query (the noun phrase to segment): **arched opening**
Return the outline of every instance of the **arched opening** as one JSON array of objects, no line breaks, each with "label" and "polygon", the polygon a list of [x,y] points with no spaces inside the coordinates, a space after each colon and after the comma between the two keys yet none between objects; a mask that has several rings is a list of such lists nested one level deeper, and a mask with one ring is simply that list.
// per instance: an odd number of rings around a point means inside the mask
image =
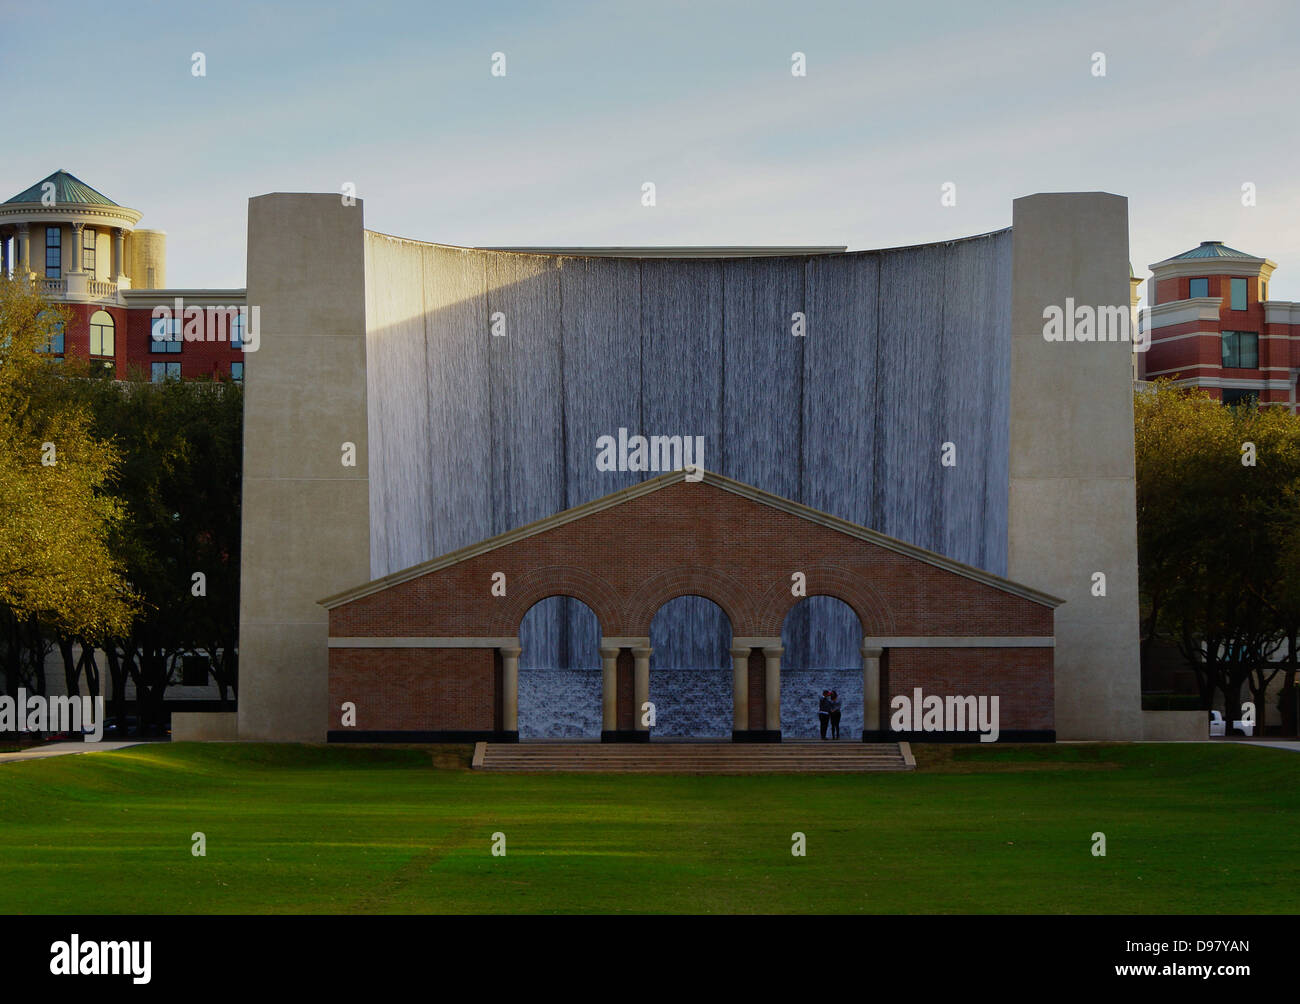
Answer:
[{"label": "arched opening", "polygon": [[781,726],[783,737],[794,739],[820,738],[819,702],[824,690],[834,690],[840,709],[839,730],[841,741],[861,736],[863,711],[862,625],[855,611],[844,601],[829,595],[815,595],[804,598],[789,611],[782,625]]},{"label": "arched opening", "polygon": [[107,311],[99,310],[93,313],[89,319],[89,353],[92,359],[92,366],[113,373],[115,369],[115,323],[112,317]]},{"label": "arched opening", "polygon": [[520,654],[518,678],[518,724],[520,739],[599,738],[601,732],[602,682],[600,652],[601,627],[596,613],[582,601],[570,596],[558,595],[542,599],[527,610],[519,625]]},{"label": "arched opening", "polygon": [[650,699],[655,706],[656,717],[652,734],[663,737],[730,737],[733,725],[731,644],[732,628],[729,618],[720,606],[703,596],[683,595],[666,602],[656,613],[650,627],[651,656]]}]

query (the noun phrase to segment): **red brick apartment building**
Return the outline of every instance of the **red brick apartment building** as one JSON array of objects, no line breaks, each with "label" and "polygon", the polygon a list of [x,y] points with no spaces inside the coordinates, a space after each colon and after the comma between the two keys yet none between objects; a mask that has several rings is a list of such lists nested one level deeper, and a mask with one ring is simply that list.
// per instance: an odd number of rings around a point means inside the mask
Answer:
[{"label": "red brick apartment building", "polygon": [[[0,205],[0,273],[31,280],[46,299],[65,308],[71,318],[64,329],[52,339],[47,351],[58,357],[87,357],[117,380],[137,373],[154,380],[200,378],[242,380],[245,290],[166,289],[166,233],[135,227],[143,214],[118,204],[61,169]],[[165,306],[175,311],[177,300],[187,307],[214,308],[238,309],[212,312],[218,323],[206,326],[203,341],[183,338],[182,318],[155,318],[155,308]]]},{"label": "red brick apartment building", "polygon": [[1213,396],[1231,405],[1253,397],[1261,404],[1286,406],[1294,412],[1300,402],[1300,303],[1268,300],[1268,284],[1277,263],[1227,247],[1220,241],[1204,241],[1198,247],[1152,265],[1150,307],[1143,312],[1143,327],[1151,336],[1150,350],[1138,357],[1138,379],[1171,378],[1182,384],[1204,388]]}]

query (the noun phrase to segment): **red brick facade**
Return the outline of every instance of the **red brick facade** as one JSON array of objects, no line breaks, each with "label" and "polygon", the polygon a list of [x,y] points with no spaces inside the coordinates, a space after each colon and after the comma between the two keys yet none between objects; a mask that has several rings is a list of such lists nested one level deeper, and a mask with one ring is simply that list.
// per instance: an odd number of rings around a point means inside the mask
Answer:
[{"label": "red brick facade", "polygon": [[[807,595],[835,595],[858,613],[865,639],[897,639],[900,646],[887,650],[882,712],[892,694],[920,686],[928,693],[999,695],[1005,729],[1048,733],[1054,728],[1051,647],[916,647],[923,638],[1051,638],[1055,601],[1010,583],[873,534],[865,540],[850,526],[785,502],[711,475],[697,484],[669,474],[642,485],[661,485],[645,494],[623,492],[567,514],[464,551],[323,602],[330,608],[330,699],[335,717],[344,700],[357,703],[356,729],[362,732],[455,732],[500,729],[500,658],[493,647],[445,649],[381,647],[332,647],[339,639],[398,638],[515,639],[524,615],[538,601],[560,594],[578,598],[596,613],[604,638],[649,638],[651,620],[662,605],[683,594],[703,595],[718,604],[730,619],[733,638],[779,639],[786,615],[803,597],[792,594],[793,573],[804,573]],[[764,657],[756,646],[749,660],[750,729],[763,728]],[[632,719],[631,655],[625,648],[619,660],[619,728]],[[506,596],[493,596],[493,574],[505,573]]]},{"label": "red brick facade", "polygon": [[[1171,379],[1202,387],[1210,396],[1221,399],[1243,391],[1256,396],[1260,404],[1285,406],[1295,411],[1300,405],[1300,322],[1300,312],[1294,304],[1267,300],[1267,276],[1271,276],[1272,262],[1231,257],[1190,259],[1182,256],[1155,265],[1154,295],[1149,316],[1151,345],[1138,361],[1141,379]],[[1256,365],[1248,367],[1224,367],[1224,332],[1242,332],[1256,336]],[[1191,285],[1194,279],[1205,279],[1205,296],[1221,300],[1216,315],[1193,318],[1167,312],[1170,305],[1191,299]],[[1245,310],[1232,310],[1231,279],[1246,279]],[[1173,263],[1181,274],[1161,276]]]}]

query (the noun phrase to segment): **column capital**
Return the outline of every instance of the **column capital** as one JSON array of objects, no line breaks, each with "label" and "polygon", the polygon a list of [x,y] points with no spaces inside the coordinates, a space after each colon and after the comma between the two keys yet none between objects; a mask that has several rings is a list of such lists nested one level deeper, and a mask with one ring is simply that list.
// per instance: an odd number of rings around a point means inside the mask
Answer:
[{"label": "column capital", "polygon": [[733,646],[730,650],[730,655],[734,658],[748,658],[752,651],[752,646],[742,646]]},{"label": "column capital", "polygon": [[784,648],[780,646],[765,646],[762,650],[765,657],[772,658],[779,658],[784,652]]},{"label": "column capital", "polygon": [[616,659],[622,650],[618,647],[601,647],[599,650],[600,656],[604,659]]},{"label": "column capital", "polygon": [[649,647],[641,647],[640,646],[632,648],[633,654],[636,658],[649,658],[653,652],[653,648]]},{"label": "column capital", "polygon": [[21,222],[16,224],[16,230],[18,234],[27,235],[30,231],[30,224],[26,222]]},{"label": "column capital", "polygon": [[861,653],[864,658],[880,658],[883,652],[883,648],[867,644],[863,644],[861,648]]},{"label": "column capital", "polygon": [[499,650],[504,657],[509,658],[518,658],[522,652],[522,648],[518,646],[500,646]]},{"label": "column capital", "polygon": [[72,221],[70,224],[76,233],[80,233],[86,225],[84,222],[78,221]]}]

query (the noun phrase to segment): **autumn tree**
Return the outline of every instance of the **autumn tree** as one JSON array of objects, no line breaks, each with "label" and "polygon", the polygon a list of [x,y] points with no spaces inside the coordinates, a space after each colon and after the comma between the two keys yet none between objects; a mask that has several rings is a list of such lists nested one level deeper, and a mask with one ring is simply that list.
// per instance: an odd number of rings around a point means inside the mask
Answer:
[{"label": "autumn tree", "polygon": [[0,616],[3,620],[3,665],[6,691],[13,694],[21,684],[44,691],[43,658],[49,647],[42,624],[97,641],[129,630],[138,602],[109,543],[124,521],[124,507],[107,489],[120,461],[114,446],[93,433],[91,411],[56,390],[63,380],[57,361],[43,351],[67,318],[36,294],[28,282],[0,278]]}]

